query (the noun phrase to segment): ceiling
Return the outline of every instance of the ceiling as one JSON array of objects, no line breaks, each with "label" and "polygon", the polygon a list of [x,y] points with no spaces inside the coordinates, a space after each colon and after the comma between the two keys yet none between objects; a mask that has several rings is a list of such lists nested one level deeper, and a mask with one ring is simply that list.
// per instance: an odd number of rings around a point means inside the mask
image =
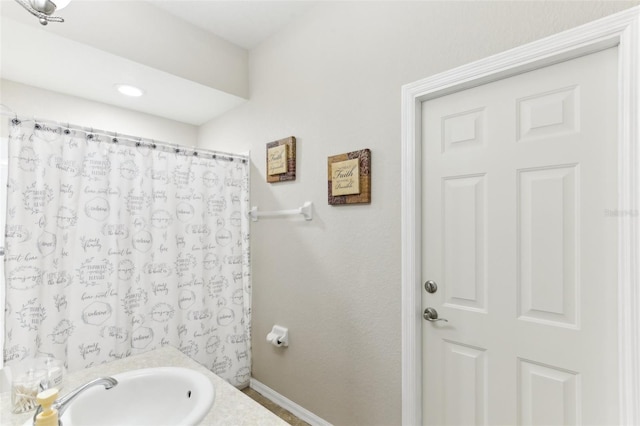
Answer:
[{"label": "ceiling", "polygon": [[148,0],[154,5],[196,26],[212,33],[248,50],[252,49],[286,25],[305,13],[319,2],[315,1],[302,0],[294,1],[222,1],[216,0],[182,1]]},{"label": "ceiling", "polygon": [[[0,75],[4,79],[142,112],[194,125],[201,125],[243,103],[249,98],[248,77],[248,52],[318,3],[311,1],[226,1],[206,0],[192,1],[142,0],[138,1],[74,0],[63,10],[55,14],[65,18],[65,23],[54,23],[44,26],[13,0],[0,0],[1,33],[0,48]],[[127,98],[114,91],[115,83],[127,83],[142,86],[146,93],[142,98]],[[227,69],[227,76],[208,78]]]}]

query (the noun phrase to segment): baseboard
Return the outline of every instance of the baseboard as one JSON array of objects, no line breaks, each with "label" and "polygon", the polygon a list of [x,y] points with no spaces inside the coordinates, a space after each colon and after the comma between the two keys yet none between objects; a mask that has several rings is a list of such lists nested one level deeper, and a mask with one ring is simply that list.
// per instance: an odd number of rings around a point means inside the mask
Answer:
[{"label": "baseboard", "polygon": [[250,388],[259,393],[266,398],[292,413],[300,419],[308,423],[313,426],[332,426],[331,424],[304,408],[253,378],[250,378]]}]

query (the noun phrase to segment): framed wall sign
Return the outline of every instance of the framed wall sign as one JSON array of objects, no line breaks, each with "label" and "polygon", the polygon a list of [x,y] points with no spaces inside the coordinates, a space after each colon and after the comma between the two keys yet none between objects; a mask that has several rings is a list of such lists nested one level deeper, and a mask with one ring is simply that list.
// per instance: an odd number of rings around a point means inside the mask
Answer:
[{"label": "framed wall sign", "polygon": [[266,176],[267,182],[271,183],[295,180],[296,174],[296,140],[294,136],[268,143],[267,142],[266,165]]},{"label": "framed wall sign", "polygon": [[369,148],[361,150],[328,157],[328,204],[333,205],[358,204],[371,202],[371,152]]}]

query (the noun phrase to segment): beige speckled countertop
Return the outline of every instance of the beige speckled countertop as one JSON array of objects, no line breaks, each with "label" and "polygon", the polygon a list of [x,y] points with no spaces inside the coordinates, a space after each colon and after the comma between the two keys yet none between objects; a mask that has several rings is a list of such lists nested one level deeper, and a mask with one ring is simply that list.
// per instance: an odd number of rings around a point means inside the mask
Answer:
[{"label": "beige speckled countertop", "polygon": [[[131,370],[145,368],[171,366],[189,368],[200,372],[209,377],[215,388],[215,400],[210,411],[200,425],[239,426],[243,425],[280,426],[288,424],[221,378],[172,347],[167,346],[163,348],[71,373],[65,377],[65,383],[61,393],[63,395],[80,385],[99,376],[112,375]],[[5,392],[0,395],[0,426],[22,426],[34,413],[11,414],[11,397],[10,392]]]}]

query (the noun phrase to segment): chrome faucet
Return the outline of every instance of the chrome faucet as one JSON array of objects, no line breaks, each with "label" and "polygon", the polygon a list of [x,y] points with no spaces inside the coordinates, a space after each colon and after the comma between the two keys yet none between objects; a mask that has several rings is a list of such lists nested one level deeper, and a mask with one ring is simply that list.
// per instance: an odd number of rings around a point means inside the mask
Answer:
[{"label": "chrome faucet", "polygon": [[[58,419],[60,419],[70,404],[82,393],[89,388],[99,385],[103,385],[107,390],[112,388],[118,384],[118,381],[112,377],[100,377],[84,384],[75,389],[64,396],[57,399],[51,406],[58,411]],[[35,426],[37,415],[42,411],[42,407],[39,406],[36,411],[33,418],[33,423]]]}]

